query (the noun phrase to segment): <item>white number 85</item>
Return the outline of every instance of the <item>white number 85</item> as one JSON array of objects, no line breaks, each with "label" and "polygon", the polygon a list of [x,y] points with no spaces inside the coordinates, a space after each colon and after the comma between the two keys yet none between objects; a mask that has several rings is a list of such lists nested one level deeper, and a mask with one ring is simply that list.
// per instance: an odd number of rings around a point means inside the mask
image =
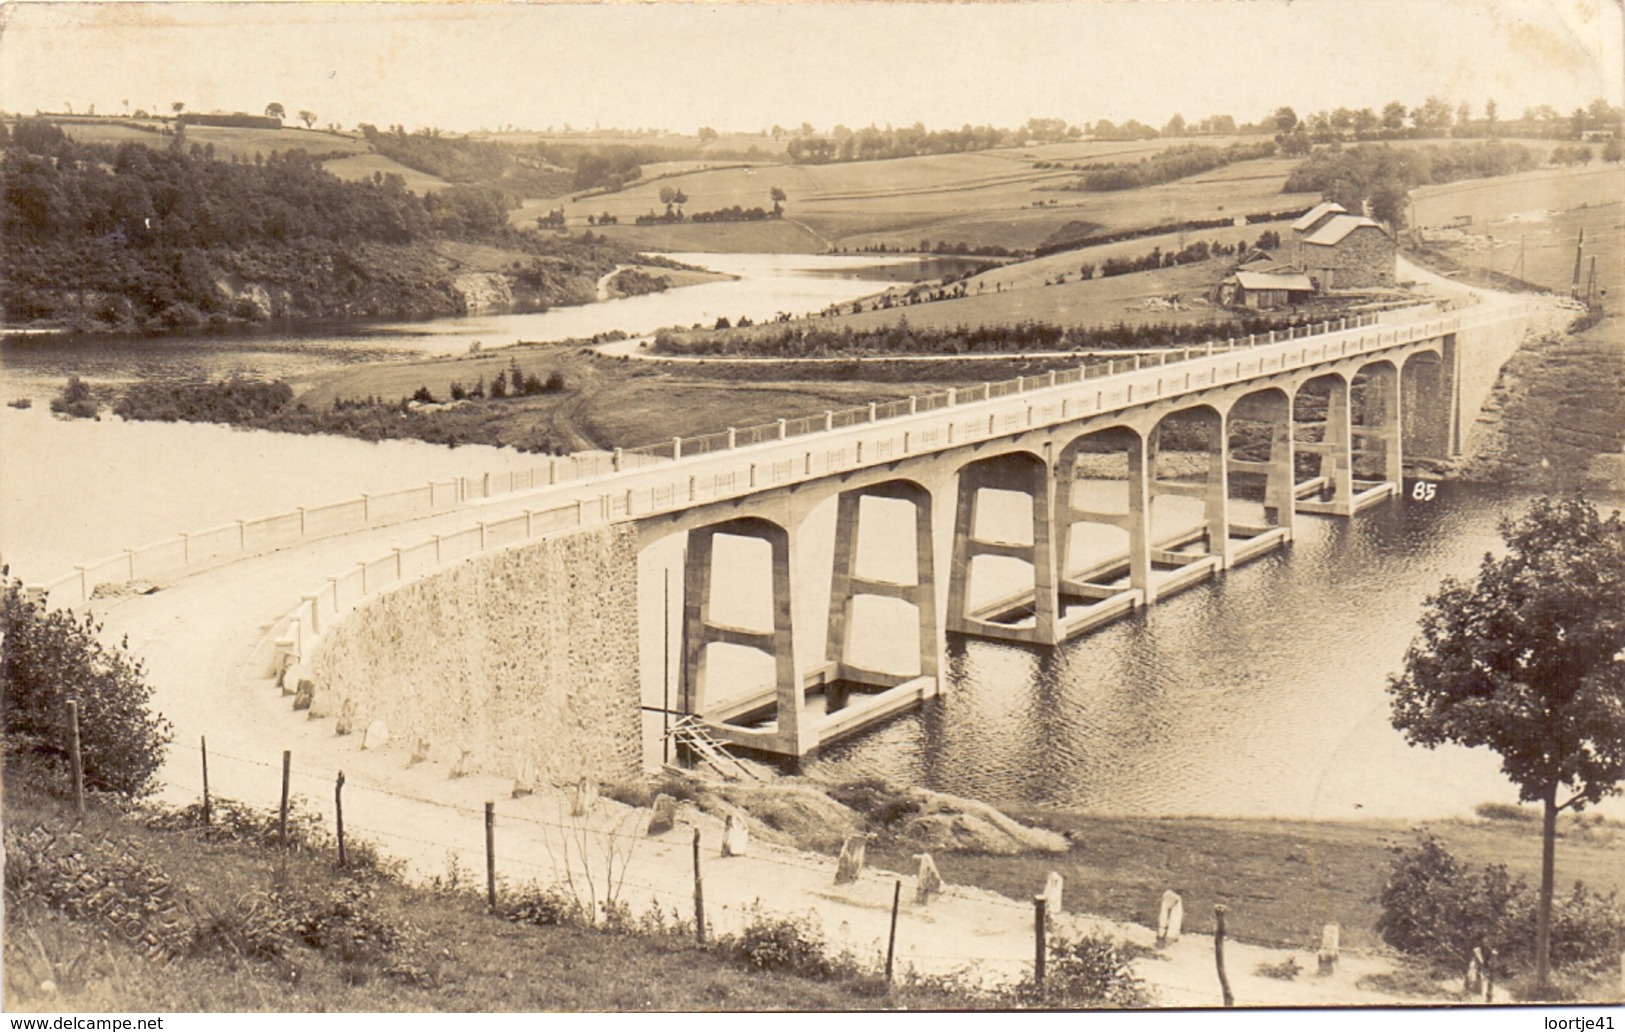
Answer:
[{"label": "white number 85", "polygon": [[1437,487],[1437,483],[1419,480],[1414,484],[1412,495],[1413,501],[1428,502],[1435,499]]}]

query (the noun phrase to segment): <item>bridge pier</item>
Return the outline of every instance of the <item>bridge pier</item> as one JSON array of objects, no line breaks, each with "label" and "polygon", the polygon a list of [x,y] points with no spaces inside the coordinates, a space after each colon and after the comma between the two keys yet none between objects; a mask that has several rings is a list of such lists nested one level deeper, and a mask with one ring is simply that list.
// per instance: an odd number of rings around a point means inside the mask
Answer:
[{"label": "bridge pier", "polygon": [[[937,677],[939,648],[931,493],[913,482],[893,481],[843,492],[838,498],[826,654],[837,680],[889,688],[907,681],[911,675],[892,674],[861,668],[850,662],[853,602],[861,594],[901,599],[912,604],[917,612],[919,676]],[[857,572],[862,506],[864,497],[892,499],[909,503],[914,509],[915,565],[914,584],[908,584],[863,577]]]},{"label": "bridge pier", "polygon": [[[1320,456],[1318,478],[1297,486],[1297,509],[1301,512],[1348,516],[1354,513],[1353,435],[1349,386],[1349,380],[1334,374],[1323,378],[1329,387],[1324,421],[1317,423],[1298,423],[1299,427],[1319,426],[1323,432],[1318,442],[1298,442],[1296,451]],[[1309,494],[1317,494],[1316,498],[1302,497]]]},{"label": "bridge pier", "polygon": [[[975,461],[960,469],[948,602],[947,630],[1018,642],[1052,644],[1059,640],[1056,631],[1058,604],[1053,546],[1054,508],[1049,462],[1032,452],[1014,452]],[[972,564],[980,556],[1006,557],[1024,561],[1033,568],[1030,627],[1001,619],[1024,607],[1027,591],[971,610]],[[976,532],[980,493],[986,489],[1026,494],[1031,502],[1031,541],[1017,542],[977,538]]]},{"label": "bridge pier", "polygon": [[1232,556],[1228,503],[1228,480],[1229,464],[1226,416],[1210,408],[1184,410],[1176,415],[1194,416],[1205,429],[1207,467],[1201,482],[1160,480],[1155,474],[1155,454],[1160,449],[1161,423],[1150,433],[1151,473],[1149,485],[1152,502],[1159,496],[1191,497],[1203,502],[1202,534],[1205,541],[1205,554],[1200,556],[1153,548],[1152,561],[1167,565],[1182,566],[1200,558],[1212,558],[1218,570],[1229,568]]},{"label": "bridge pier", "polygon": [[1229,436],[1238,421],[1264,424],[1267,429],[1267,455],[1261,459],[1229,459],[1230,474],[1255,474],[1264,477],[1264,517],[1267,525],[1284,531],[1286,540],[1290,540],[1295,530],[1295,451],[1290,398],[1280,390],[1268,390],[1243,397],[1231,408],[1227,422]]},{"label": "bridge pier", "polygon": [[[793,630],[792,562],[789,531],[777,524],[756,517],[744,517],[689,530],[684,579],[684,678],[690,690],[689,712],[713,720],[725,721],[746,715],[744,710],[721,710],[708,696],[711,688],[707,676],[707,650],[711,644],[729,644],[759,650],[773,657],[775,674],[772,723],[752,737],[755,747],[791,755],[803,755],[818,743],[802,727],[807,687],[797,668]],[[711,613],[711,596],[714,577],[715,539],[719,534],[767,541],[771,550],[772,630],[754,631],[713,621]],[[746,710],[758,709],[757,700],[745,700]]]},{"label": "bridge pier", "polygon": [[[1127,426],[1081,437],[1065,449],[1055,467],[1057,588],[1061,603],[1057,638],[1063,640],[1103,624],[1156,599],[1157,587],[1153,572],[1150,524],[1150,462],[1147,441]],[[1080,447],[1087,437],[1107,437],[1121,441],[1126,467],[1123,510],[1081,509],[1074,502]],[[1072,532],[1079,524],[1116,527],[1126,539],[1126,549],[1078,568],[1071,544]],[[1080,602],[1080,607],[1066,607],[1068,599]]]},{"label": "bridge pier", "polygon": [[1383,362],[1363,370],[1366,380],[1361,423],[1353,429],[1357,439],[1356,448],[1370,464],[1379,470],[1383,481],[1394,491],[1399,491],[1403,478],[1400,374],[1396,367]]}]

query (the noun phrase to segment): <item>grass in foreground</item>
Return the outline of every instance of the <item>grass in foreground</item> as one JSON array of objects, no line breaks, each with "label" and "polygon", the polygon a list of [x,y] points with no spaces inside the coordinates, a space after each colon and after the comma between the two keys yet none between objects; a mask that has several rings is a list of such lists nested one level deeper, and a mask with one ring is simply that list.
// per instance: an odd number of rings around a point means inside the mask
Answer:
[{"label": "grass in foreground", "polygon": [[[158,830],[95,805],[77,831],[89,842],[107,834],[128,841],[129,852],[169,875],[210,929],[209,942],[167,963],[148,960],[93,914],[76,920],[12,890],[19,873],[8,863],[4,942],[5,1008],[14,1011],[463,1011],[826,1010],[967,1006],[969,998],[933,984],[896,987],[890,992],[874,977],[844,977],[822,982],[782,972],[747,969],[729,955],[696,947],[685,935],[631,935],[584,928],[519,926],[487,913],[480,896],[415,890],[383,877],[339,873],[325,848],[294,854],[279,881],[275,853],[256,842],[209,839],[198,830]],[[257,960],[249,948],[253,921],[242,917],[244,899],[258,899],[279,884],[314,894],[353,885],[368,898],[368,918],[412,943],[407,977],[385,972],[403,951],[379,955],[341,943],[319,950],[297,945],[279,956]],[[42,825],[65,837],[75,825],[67,806],[9,786],[4,817],[8,834],[25,833]]]}]

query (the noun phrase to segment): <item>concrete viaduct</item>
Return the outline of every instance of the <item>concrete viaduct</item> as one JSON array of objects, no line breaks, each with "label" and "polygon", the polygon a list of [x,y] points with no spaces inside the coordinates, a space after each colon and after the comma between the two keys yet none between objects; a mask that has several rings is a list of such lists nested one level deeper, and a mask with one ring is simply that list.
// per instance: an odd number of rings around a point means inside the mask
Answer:
[{"label": "concrete viaduct", "polygon": [[[1348,517],[1399,492],[1407,453],[1442,459],[1460,437],[1454,372],[1464,320],[1451,314],[1403,324],[1378,323],[1278,339],[1260,338],[1168,354],[1164,363],[1119,360],[1097,377],[1079,368],[963,392],[911,401],[909,412],[852,428],[756,443],[700,462],[686,478],[669,466],[637,474],[624,492],[602,499],[608,516],[635,519],[642,546],[673,534],[684,535],[681,658],[684,708],[705,718],[716,738],[753,749],[792,757],[934,694],[948,632],[1049,647],[1288,543],[1301,513]],[[715,542],[722,537],[758,539],[771,551],[772,627],[745,628],[712,617],[718,570]],[[877,670],[853,661],[849,650],[855,600],[866,595],[902,601],[907,615],[886,633],[918,642],[915,661],[907,670]],[[795,578],[809,514],[833,497],[837,503],[827,618],[808,621]],[[860,574],[859,546],[864,521],[902,517],[913,543],[912,574],[897,581]],[[742,697],[713,686],[707,656],[720,643],[772,655],[774,682]],[[1204,461],[1199,474],[1170,477],[1158,468],[1165,431],[1177,423],[1200,439]],[[1124,474],[1107,505],[1079,501],[1080,461],[1113,461]],[[989,599],[975,589],[986,557],[1019,562],[1031,571],[1023,588]],[[1196,524],[1159,535],[1151,517],[1159,497],[1195,498],[1202,514]],[[1022,497],[1026,526],[993,526],[978,516],[991,491]],[[823,662],[797,663],[798,622],[824,634]],[[1259,515],[1239,519],[1236,492],[1250,481],[1263,500]]]},{"label": "concrete viaduct", "polygon": [[[702,719],[713,739],[793,758],[936,694],[949,633],[1050,647],[1286,544],[1305,515],[1347,518],[1400,492],[1405,460],[1453,454],[1497,370],[1531,322],[1536,306],[1517,303],[1450,309],[1436,305],[1127,359],[1076,365],[1044,374],[617,453],[599,469],[551,463],[507,484],[430,485],[414,503],[443,528],[469,498],[497,499],[485,521],[350,567],[308,593],[272,627],[270,668],[289,687],[307,677],[325,642],[374,597],[423,583],[472,557],[539,540],[569,541],[593,527],[615,530],[628,542],[597,574],[656,561],[679,575],[673,605],[678,689],[660,708]],[[854,627],[860,622],[907,659],[885,666],[853,652]],[[717,650],[756,656],[772,677],[750,683],[718,672]],[[633,640],[616,658],[648,700],[650,647]],[[730,616],[742,576],[762,579],[750,589],[772,600],[759,620]],[[264,525],[290,538],[260,545],[262,555],[309,533],[314,517],[303,510]],[[552,568],[556,595],[592,601],[566,557]],[[100,575],[81,567],[77,581],[50,587],[89,595]],[[456,635],[455,616],[429,614],[423,623],[435,634]],[[634,616],[603,640],[650,637]],[[725,557],[743,546],[767,560],[729,567]],[[232,538],[251,553],[254,524],[238,524]],[[353,648],[351,665],[365,679],[372,668]],[[399,651],[400,629],[393,626],[383,648]],[[128,580],[145,553],[129,551]],[[570,670],[595,672],[590,654]],[[649,594],[633,571],[631,594]]]}]

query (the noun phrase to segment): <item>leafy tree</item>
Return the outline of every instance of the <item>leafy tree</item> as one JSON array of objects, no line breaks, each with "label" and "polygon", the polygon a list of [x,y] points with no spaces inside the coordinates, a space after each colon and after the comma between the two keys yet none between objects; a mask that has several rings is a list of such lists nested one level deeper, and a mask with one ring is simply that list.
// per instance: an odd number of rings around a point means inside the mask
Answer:
[{"label": "leafy tree", "polygon": [[1380,125],[1383,130],[1392,133],[1397,133],[1403,130],[1408,111],[1405,105],[1395,101],[1385,105],[1381,114]]},{"label": "leafy tree", "polygon": [[1488,746],[1502,757],[1502,771],[1518,786],[1521,800],[1543,804],[1543,858],[1536,933],[1536,980],[1544,988],[1549,975],[1556,819],[1563,809],[1579,810],[1619,791],[1625,775],[1625,608],[1625,527],[1617,511],[1604,521],[1593,506],[1577,498],[1558,501],[1542,498],[1517,523],[1504,522],[1501,531],[1509,550],[1503,559],[1486,555],[1476,580],[1468,585],[1451,578],[1426,603],[1418,637],[1406,653],[1404,673],[1390,680],[1393,725],[1412,743],[1431,748],[1447,741],[1469,747]]},{"label": "leafy tree", "polygon": [[69,752],[66,746],[66,702],[76,698],[80,707],[80,741],[85,785],[129,797],[150,793],[171,734],[171,724],[149,709],[151,689],[144,681],[145,669],[129,652],[127,641],[112,649],[97,639],[100,628],[88,614],[81,619],[65,609],[51,610],[26,598],[20,581],[7,578],[0,587],[0,702],[3,706],[6,762],[12,770],[45,774],[53,783],[62,784],[69,769]]},{"label": "leafy tree", "polygon": [[298,113],[298,117],[306,124],[307,129],[311,128],[317,119],[317,115],[313,112],[308,110],[302,110]]},{"label": "leafy tree", "polygon": [[172,110],[177,117],[184,111],[186,104],[180,101],[175,101],[171,103]]},{"label": "leafy tree", "polygon": [[274,118],[280,121],[285,117],[285,108],[280,102],[272,102],[266,106],[264,113],[267,117]]},{"label": "leafy tree", "polygon": [[1279,133],[1288,134],[1292,133],[1299,125],[1298,117],[1291,106],[1282,106],[1273,114],[1273,122]]},{"label": "leafy tree", "polygon": [[1412,111],[1412,120],[1419,134],[1425,136],[1439,136],[1448,134],[1454,117],[1451,107],[1447,101],[1436,96],[1430,96],[1421,107]]}]

